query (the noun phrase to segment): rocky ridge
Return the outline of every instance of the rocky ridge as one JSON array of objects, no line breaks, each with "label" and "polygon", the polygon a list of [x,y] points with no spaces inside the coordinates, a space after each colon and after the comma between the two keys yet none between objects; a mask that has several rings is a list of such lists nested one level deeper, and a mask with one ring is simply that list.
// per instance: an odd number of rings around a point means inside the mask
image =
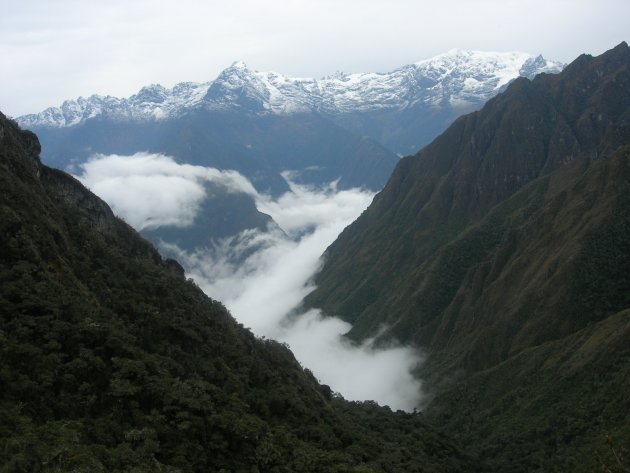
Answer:
[{"label": "rocky ridge", "polygon": [[406,65],[387,73],[340,73],[320,79],[290,77],[274,72],[261,72],[250,69],[244,62],[236,62],[220,73],[214,81],[203,83],[182,82],[169,89],[157,84],[144,87],[136,94],[128,98],[94,95],[66,101],[59,107],[51,107],[39,113],[19,117],[18,122],[24,127],[70,127],[96,117],[106,117],[120,121],[143,122],[179,117],[194,109],[222,110],[243,109],[260,114],[289,114],[313,111],[332,116],[348,113],[388,110],[402,110],[419,105],[465,107],[471,103],[484,102],[504,88],[507,83],[519,76],[531,78],[540,72],[553,73],[562,70],[563,64],[525,53],[512,52],[500,53],[460,50],[456,49],[429,59]]}]

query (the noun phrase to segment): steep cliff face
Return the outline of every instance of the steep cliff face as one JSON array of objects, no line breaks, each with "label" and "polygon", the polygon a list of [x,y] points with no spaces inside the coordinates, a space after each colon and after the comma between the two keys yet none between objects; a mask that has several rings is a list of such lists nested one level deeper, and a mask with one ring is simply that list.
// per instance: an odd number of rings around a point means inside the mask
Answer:
[{"label": "steep cliff face", "polygon": [[[504,459],[519,458],[526,471],[550,469],[573,470],[596,468],[596,440],[614,431],[625,441],[630,438],[626,421],[629,364],[630,252],[630,48],[624,43],[599,57],[582,56],[556,76],[539,76],[532,81],[518,80],[478,112],[458,119],[446,132],[415,156],[403,159],[384,189],[365,212],[326,252],[326,264],[316,281],[318,288],[306,302],[352,322],[351,338],[371,337],[387,325],[383,338],[390,337],[425,348],[429,356],[420,373],[436,391],[426,413],[446,423],[451,433]],[[462,431],[462,419],[472,420]]]},{"label": "steep cliff face", "polygon": [[152,246],[112,213],[108,206],[68,175],[40,164],[38,139],[0,115],[0,259],[0,469],[7,472],[42,471],[477,471],[479,467],[443,436],[426,425],[419,415],[396,413],[372,404],[347,403],[335,397],[298,364],[289,350],[276,342],[260,340],[234,321],[221,304],[206,297],[183,273],[176,261],[162,259]]}]

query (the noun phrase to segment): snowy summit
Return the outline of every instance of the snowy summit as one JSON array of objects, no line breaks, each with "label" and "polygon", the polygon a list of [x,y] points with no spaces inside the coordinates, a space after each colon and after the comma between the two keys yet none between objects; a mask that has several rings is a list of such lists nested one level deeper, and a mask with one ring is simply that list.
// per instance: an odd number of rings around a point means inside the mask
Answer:
[{"label": "snowy summit", "polygon": [[101,116],[122,121],[149,121],[182,116],[192,109],[201,107],[213,110],[242,110],[252,113],[287,114],[310,111],[333,115],[391,109],[399,110],[415,106],[439,106],[464,107],[473,102],[484,101],[496,94],[512,80],[520,76],[531,78],[539,73],[556,73],[562,69],[563,64],[525,53],[515,52],[500,53],[462,50],[456,49],[429,59],[406,65],[387,73],[340,73],[320,79],[288,77],[275,72],[261,72],[250,69],[242,62],[236,62],[220,73],[214,81],[205,83],[183,82],[170,89],[157,85],[145,86],[136,94],[128,98],[94,95],[66,101],[59,107],[51,107],[39,113],[22,116],[17,119],[23,127],[66,127],[79,124],[90,118]]}]

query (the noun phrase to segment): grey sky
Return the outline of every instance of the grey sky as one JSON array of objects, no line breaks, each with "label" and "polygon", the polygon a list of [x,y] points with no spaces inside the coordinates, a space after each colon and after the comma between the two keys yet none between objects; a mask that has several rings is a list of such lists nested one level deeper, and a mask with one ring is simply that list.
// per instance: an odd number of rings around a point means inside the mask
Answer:
[{"label": "grey sky", "polygon": [[157,82],[169,87],[181,81],[209,81],[234,61],[241,60],[257,70],[272,70],[294,76],[320,77],[341,70],[348,72],[385,71],[456,48],[501,51],[516,50],[542,54],[550,59],[569,62],[582,52],[597,55],[629,38],[630,0],[435,0],[431,2],[406,0],[233,0],[227,1],[173,0],[22,0],[18,2],[4,2],[0,14],[0,110],[11,116],[37,112],[49,106],[59,105],[64,99],[95,93],[127,97],[144,85]]}]

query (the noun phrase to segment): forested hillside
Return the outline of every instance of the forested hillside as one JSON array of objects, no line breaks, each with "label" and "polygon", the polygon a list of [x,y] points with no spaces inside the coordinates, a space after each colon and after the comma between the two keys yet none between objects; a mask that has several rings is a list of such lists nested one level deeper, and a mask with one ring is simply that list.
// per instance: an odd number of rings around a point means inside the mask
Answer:
[{"label": "forested hillside", "polygon": [[478,465],[435,429],[428,427],[419,414],[395,413],[370,403],[348,403],[337,397],[297,363],[287,347],[272,341],[258,339],[234,321],[221,304],[208,298],[183,273],[176,261],[162,259],[155,249],[126,224],[114,216],[108,206],[68,175],[40,164],[38,139],[0,114],[0,288],[0,470],[4,472],[128,471],[269,472],[328,471],[350,472],[479,471]]},{"label": "forested hillside", "polygon": [[381,339],[394,338],[423,348],[429,356],[419,375],[433,385],[434,397],[425,410],[471,447],[480,449],[499,471],[594,471],[603,456],[615,460],[604,439],[612,433],[618,448],[630,446],[630,383],[630,48],[624,43],[598,57],[581,56],[557,75],[540,75],[532,81],[520,78],[478,112],[459,118],[447,131],[413,157],[403,159],[382,192],[358,220],[345,230],[326,253],[326,264],[316,281],[319,288],[307,298],[307,303],[352,322],[351,338],[362,339],[379,333],[384,323],[388,327]]}]

